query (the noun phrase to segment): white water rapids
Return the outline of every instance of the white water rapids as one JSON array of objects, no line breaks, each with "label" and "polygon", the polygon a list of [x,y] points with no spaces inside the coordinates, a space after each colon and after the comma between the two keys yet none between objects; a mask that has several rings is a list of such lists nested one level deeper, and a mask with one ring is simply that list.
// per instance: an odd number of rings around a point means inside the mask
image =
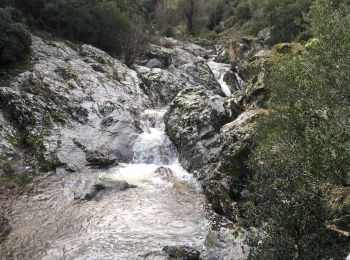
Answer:
[{"label": "white water rapids", "polygon": [[[163,117],[165,110],[149,110],[144,112],[141,119],[143,132],[136,141],[134,148],[134,157],[132,163],[123,165],[104,171],[92,170],[81,173],[64,174],[50,177],[39,188],[39,192],[36,196],[23,197],[13,208],[12,216],[13,224],[13,231],[1,246],[0,251],[0,259],[34,259],[53,260],[60,259],[91,260],[108,259],[112,260],[127,259],[144,259],[146,253],[160,249],[165,246],[186,245],[201,249],[209,226],[205,210],[205,200],[192,176],[182,168],[178,161],[176,150],[164,132],[164,126]],[[85,183],[89,180],[106,177],[125,181],[138,187],[121,192],[103,192],[96,199],[80,202],[75,201],[72,196],[72,189],[76,187],[77,183]]]}]

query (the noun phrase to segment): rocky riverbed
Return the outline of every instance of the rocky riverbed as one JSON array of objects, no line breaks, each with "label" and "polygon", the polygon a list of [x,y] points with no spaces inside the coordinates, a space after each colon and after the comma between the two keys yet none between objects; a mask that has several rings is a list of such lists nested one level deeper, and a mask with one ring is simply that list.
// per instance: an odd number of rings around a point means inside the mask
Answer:
[{"label": "rocky riverbed", "polygon": [[227,64],[208,59],[213,53],[197,45],[166,38],[162,40],[164,46],[151,45],[141,58],[139,64],[130,69],[104,52],[89,45],[73,46],[69,43],[46,40],[33,36],[32,68],[5,82],[0,86],[0,136],[0,155],[4,178],[14,178],[28,173],[36,175],[27,196],[2,196],[1,203],[0,255],[2,259],[169,259],[174,255],[183,255],[190,259],[246,259],[250,249],[245,245],[246,231],[238,229],[235,222],[240,198],[244,197],[246,178],[249,174],[244,163],[251,148],[250,139],[255,119],[269,112],[264,109],[264,87],[261,80],[264,74],[265,59],[268,52],[264,50],[263,40],[243,39],[234,46],[236,56]]}]

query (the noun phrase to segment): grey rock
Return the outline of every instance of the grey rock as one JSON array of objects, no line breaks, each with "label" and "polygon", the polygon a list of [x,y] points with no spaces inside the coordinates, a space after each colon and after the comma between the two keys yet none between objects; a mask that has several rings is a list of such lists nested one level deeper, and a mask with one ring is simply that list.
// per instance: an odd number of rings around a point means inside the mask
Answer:
[{"label": "grey rock", "polygon": [[196,249],[186,246],[166,246],[161,250],[164,252],[170,256],[168,257],[174,258],[172,259],[187,260],[199,260],[199,257],[200,253]]},{"label": "grey rock", "polygon": [[258,33],[258,35],[259,39],[263,40],[265,42],[269,41],[269,40],[271,36],[271,30],[270,28],[266,28],[262,30]]},{"label": "grey rock", "polygon": [[154,173],[156,176],[161,178],[162,179],[167,181],[172,180],[173,182],[174,178],[173,173],[171,169],[167,167],[162,166],[158,168],[157,169]]},{"label": "grey rock", "polygon": [[200,252],[193,248],[188,246],[166,246],[162,248],[162,250],[151,252],[145,255],[144,258],[146,260],[199,260],[200,258],[199,259]]},{"label": "grey rock", "polygon": [[130,188],[135,188],[138,186],[132,185],[131,185],[125,181],[116,180],[109,178],[101,178],[98,180],[84,180],[80,183],[79,181],[76,185],[74,193],[74,199],[77,200],[91,200],[97,196],[101,191],[109,191],[118,192],[126,190]]},{"label": "grey rock", "polygon": [[198,169],[212,160],[211,156],[218,156],[216,148],[219,142],[219,132],[222,125],[232,120],[224,107],[225,99],[220,96],[211,96],[205,91],[198,88],[187,88],[180,92],[171,104],[169,109],[165,116],[166,130],[172,140],[179,150],[181,157],[181,161],[186,168],[192,171]]},{"label": "grey rock", "polygon": [[152,59],[148,61],[145,66],[148,68],[152,69],[155,68],[163,68],[165,67],[163,63],[160,61],[156,59]]},{"label": "grey rock", "polygon": [[112,151],[100,149],[101,150],[97,150],[87,151],[86,154],[86,160],[91,164],[89,165],[102,166],[106,166],[113,165],[117,164],[118,160],[118,157],[114,155]]},{"label": "grey rock", "polygon": [[136,72],[128,68],[119,61],[102,51],[89,45],[84,45],[78,50],[74,50],[62,42],[46,41],[37,37],[33,37],[33,70],[18,75],[7,87],[0,88],[0,95],[1,101],[0,108],[14,123],[14,128],[20,130],[22,135],[28,142],[28,146],[33,148],[33,153],[38,165],[47,170],[64,165],[68,170],[77,171],[91,164],[114,164],[118,162],[129,162],[132,157],[132,146],[136,136],[140,131],[138,120],[138,113],[150,105],[149,100],[140,87],[140,81]]},{"label": "grey rock", "polygon": [[9,223],[8,219],[4,218],[5,217],[0,216],[0,244],[2,243],[11,232],[12,229]]},{"label": "grey rock", "polygon": [[157,106],[161,106],[170,103],[176,96],[179,92],[187,86],[186,82],[181,81],[173,74],[166,70],[156,68],[152,69],[148,69],[144,67],[135,67],[142,81],[141,87],[148,96],[153,103]]},{"label": "grey rock", "polygon": [[248,259],[250,249],[247,243],[247,232],[243,230],[236,230],[222,229],[219,231],[210,231],[206,238],[205,245],[205,250],[200,254],[200,259],[207,260],[214,260],[218,259],[223,260],[243,260]]}]

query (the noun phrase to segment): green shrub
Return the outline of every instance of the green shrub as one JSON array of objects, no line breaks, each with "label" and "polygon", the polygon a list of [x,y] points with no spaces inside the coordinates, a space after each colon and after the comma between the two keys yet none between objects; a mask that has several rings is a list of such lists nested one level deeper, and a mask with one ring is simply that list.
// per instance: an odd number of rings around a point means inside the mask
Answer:
[{"label": "green shrub", "polygon": [[173,27],[169,26],[164,30],[163,35],[166,37],[174,37],[175,34],[174,31]]},{"label": "green shrub", "polygon": [[241,23],[245,22],[251,18],[251,11],[248,3],[246,2],[242,2],[240,3],[239,3],[235,10],[235,15],[239,23]]},{"label": "green shrub", "polygon": [[20,61],[24,60],[30,52],[31,40],[31,36],[27,28],[20,17],[22,16],[15,9],[9,8],[0,8],[0,66],[7,66]]}]

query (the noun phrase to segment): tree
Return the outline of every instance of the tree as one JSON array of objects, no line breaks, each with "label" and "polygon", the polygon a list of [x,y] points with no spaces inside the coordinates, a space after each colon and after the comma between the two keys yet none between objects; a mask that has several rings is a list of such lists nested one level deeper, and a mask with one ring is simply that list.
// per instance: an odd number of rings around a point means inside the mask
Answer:
[{"label": "tree", "polygon": [[124,36],[123,44],[122,45],[123,53],[125,61],[125,64],[130,67],[132,65],[133,65],[140,52],[144,40],[143,33],[143,28],[142,24],[143,24],[137,16],[132,17],[132,26],[130,32]]},{"label": "tree", "polygon": [[304,30],[303,21],[303,13],[307,13],[313,0],[270,0],[265,7],[265,12],[267,13],[269,25],[272,29],[270,43],[273,44],[280,42],[289,42],[293,40],[300,32]]},{"label": "tree", "polygon": [[187,20],[187,26],[188,32],[192,35],[194,35],[193,23],[194,17],[196,13],[197,5],[197,1],[195,0],[185,0],[184,5],[184,13]]},{"label": "tree", "polygon": [[14,9],[10,8],[0,8],[0,66],[9,65],[22,60],[26,58],[30,51],[31,41],[31,36],[24,23],[19,12]]}]

